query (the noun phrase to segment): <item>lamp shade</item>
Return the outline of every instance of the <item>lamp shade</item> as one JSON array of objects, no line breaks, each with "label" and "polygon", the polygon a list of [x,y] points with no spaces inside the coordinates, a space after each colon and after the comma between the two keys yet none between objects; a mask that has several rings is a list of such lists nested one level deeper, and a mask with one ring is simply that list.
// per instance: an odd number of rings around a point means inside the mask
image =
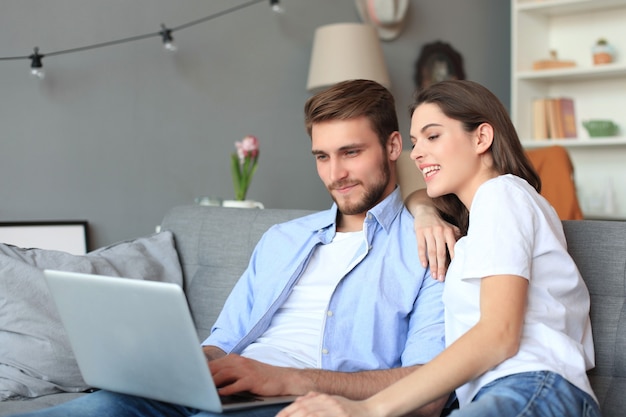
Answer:
[{"label": "lamp shade", "polygon": [[326,87],[342,81],[354,79],[366,79],[376,81],[389,89],[391,85],[380,42],[375,28],[369,24],[351,23],[340,23],[323,26],[316,29],[313,44],[307,84],[307,90],[312,91]]}]

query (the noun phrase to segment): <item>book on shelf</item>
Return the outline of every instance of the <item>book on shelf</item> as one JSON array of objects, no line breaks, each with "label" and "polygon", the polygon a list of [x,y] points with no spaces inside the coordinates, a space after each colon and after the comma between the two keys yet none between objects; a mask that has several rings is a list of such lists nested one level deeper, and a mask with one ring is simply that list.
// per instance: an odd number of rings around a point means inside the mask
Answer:
[{"label": "book on shelf", "polygon": [[570,98],[559,98],[560,109],[560,113],[562,118],[563,136],[565,138],[575,138],[578,136],[577,131],[577,126],[576,122],[574,100]]},{"label": "book on shelf", "polygon": [[533,99],[533,139],[538,140],[546,140],[550,137],[548,127],[546,112],[547,112],[546,105],[546,99],[541,98],[539,99]]},{"label": "book on shelf", "polygon": [[540,98],[533,100],[532,106],[533,124],[533,139],[538,140],[572,138],[577,138],[577,130],[574,99],[566,97],[560,97],[556,98]]},{"label": "book on shelf", "polygon": [[562,138],[562,134],[563,130],[561,126],[562,117],[560,117],[560,107],[558,99],[549,98],[546,105],[547,109],[547,117],[549,129],[549,134],[551,139]]}]

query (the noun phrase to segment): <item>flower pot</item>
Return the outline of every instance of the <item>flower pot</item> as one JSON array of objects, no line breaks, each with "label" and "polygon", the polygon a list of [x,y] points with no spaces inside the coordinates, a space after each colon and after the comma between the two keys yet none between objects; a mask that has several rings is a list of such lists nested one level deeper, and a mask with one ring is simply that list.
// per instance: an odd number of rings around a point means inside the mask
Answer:
[{"label": "flower pot", "polygon": [[222,205],[223,207],[240,208],[256,208],[263,209],[264,205],[260,202],[255,201],[251,200],[223,200]]},{"label": "flower pot", "polygon": [[615,52],[613,47],[604,39],[601,39],[593,46],[592,51],[594,65],[599,65],[611,63]]},{"label": "flower pot", "polygon": [[597,52],[593,54],[593,60],[595,65],[611,63],[613,59],[611,53],[607,52]]}]

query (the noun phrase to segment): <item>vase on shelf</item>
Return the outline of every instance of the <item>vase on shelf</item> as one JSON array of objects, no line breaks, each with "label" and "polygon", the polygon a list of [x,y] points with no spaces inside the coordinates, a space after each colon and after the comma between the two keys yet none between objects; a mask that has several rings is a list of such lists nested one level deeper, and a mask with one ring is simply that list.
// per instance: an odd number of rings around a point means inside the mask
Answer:
[{"label": "vase on shelf", "polygon": [[254,208],[263,209],[264,205],[260,202],[252,200],[222,200],[222,207],[243,208]]},{"label": "vase on shelf", "polygon": [[608,43],[606,39],[600,38],[592,48],[592,52],[594,65],[598,65],[607,64],[612,62],[615,51],[613,47]]}]

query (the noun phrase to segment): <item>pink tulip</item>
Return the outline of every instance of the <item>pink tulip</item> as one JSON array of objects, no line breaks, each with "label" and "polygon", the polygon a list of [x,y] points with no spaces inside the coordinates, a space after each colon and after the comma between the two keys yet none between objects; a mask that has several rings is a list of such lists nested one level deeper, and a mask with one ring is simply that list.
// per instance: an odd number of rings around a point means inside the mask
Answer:
[{"label": "pink tulip", "polygon": [[253,175],[256,170],[259,153],[259,141],[255,136],[249,135],[244,137],[242,141],[235,141],[236,152],[232,156],[232,161],[231,168],[236,200],[244,200]]}]

